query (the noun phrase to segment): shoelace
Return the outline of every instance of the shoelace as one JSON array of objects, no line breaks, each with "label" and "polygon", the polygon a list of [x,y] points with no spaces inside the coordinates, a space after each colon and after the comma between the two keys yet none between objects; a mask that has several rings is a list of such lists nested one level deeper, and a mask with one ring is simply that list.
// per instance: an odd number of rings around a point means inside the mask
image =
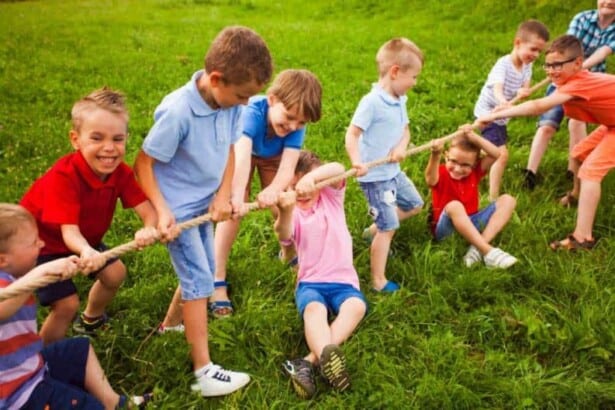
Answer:
[{"label": "shoelace", "polygon": [[226,382],[230,382],[231,380],[231,376],[228,371],[225,370],[218,365],[213,365],[207,372],[206,374],[207,376],[220,381]]}]

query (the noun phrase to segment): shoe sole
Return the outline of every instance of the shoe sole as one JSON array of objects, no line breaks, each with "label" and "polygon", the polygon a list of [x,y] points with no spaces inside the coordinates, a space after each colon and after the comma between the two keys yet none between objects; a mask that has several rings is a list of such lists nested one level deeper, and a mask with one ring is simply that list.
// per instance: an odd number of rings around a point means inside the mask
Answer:
[{"label": "shoe sole", "polygon": [[327,345],[323,350],[320,362],[321,372],[325,378],[334,389],[341,392],[347,390],[350,386],[350,378],[346,368],[346,361],[344,356],[338,346],[334,345]]}]

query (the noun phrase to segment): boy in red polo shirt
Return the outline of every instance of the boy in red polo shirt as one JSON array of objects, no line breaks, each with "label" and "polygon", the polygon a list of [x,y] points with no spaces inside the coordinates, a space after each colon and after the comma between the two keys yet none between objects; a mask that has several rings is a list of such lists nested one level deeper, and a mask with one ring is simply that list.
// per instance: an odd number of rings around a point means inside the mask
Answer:
[{"label": "boy in red polo shirt", "polygon": [[[130,167],[123,162],[126,147],[128,116],[123,95],[106,88],[95,91],[75,103],[72,109],[72,129],[69,134],[71,143],[76,151],[63,157],[50,169],[34,183],[21,200],[21,204],[33,214],[36,219],[41,238],[45,243],[38,259],[39,264],[73,254],[81,256],[80,269],[96,280],[90,291],[86,307],[75,323],[75,331],[88,334],[103,325],[107,320],[105,310],[125,278],[126,268],[119,259],[105,260],[100,252],[107,249],[101,240],[111,224],[118,198],[125,208],[134,208],[145,224],[134,236],[139,246],[145,246],[154,242],[157,234],[155,227],[157,221],[156,212],[138,185]],[[51,310],[41,328],[40,334],[46,344],[63,338],[79,307],[79,300],[74,283],[70,279],[54,283],[38,290],[37,295],[42,306],[50,306]]]},{"label": "boy in red polo shirt", "polygon": [[[482,260],[490,268],[507,268],[518,262],[516,258],[500,249],[492,246],[490,242],[503,228],[509,220],[516,205],[515,199],[509,195],[501,195],[486,207],[479,210],[479,195],[478,186],[480,181],[500,155],[500,150],[493,143],[473,132],[470,126],[466,126],[464,136],[454,139],[445,155],[445,163],[440,166],[440,158],[442,150],[442,142],[434,142],[425,174],[426,181],[432,192],[432,204],[431,223],[432,231],[436,240],[440,240],[456,231],[471,244],[464,258],[464,262],[467,268]],[[481,150],[487,155],[480,159]]]}]

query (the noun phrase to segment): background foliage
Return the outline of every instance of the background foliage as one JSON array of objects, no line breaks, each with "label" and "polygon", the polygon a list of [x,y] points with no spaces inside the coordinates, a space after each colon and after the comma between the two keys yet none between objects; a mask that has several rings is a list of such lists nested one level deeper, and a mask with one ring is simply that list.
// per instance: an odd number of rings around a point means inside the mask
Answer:
[{"label": "background foliage", "polygon": [[[369,253],[359,234],[369,222],[363,197],[354,181],[349,182],[346,207],[348,224],[355,239],[355,261],[371,310],[355,335],[344,347],[353,376],[353,388],[348,394],[333,394],[321,382],[318,396],[311,402],[299,401],[279,369],[282,360],[306,354],[301,323],[293,303],[294,274],[277,261],[271,216],[264,212],[248,215],[229,261],[235,316],[228,320],[210,321],[210,345],[214,360],[230,368],[249,371],[254,377],[248,388],[227,397],[206,400],[190,392],[191,377],[188,351],[182,335],[153,336],[152,331],[162,319],[176,283],[164,246],[156,246],[124,258],[131,275],[110,308],[112,327],[93,342],[113,385],[128,393],[154,389],[158,398],[152,408],[569,408],[615,408],[614,253],[613,176],[606,177],[596,227],[601,244],[591,253],[552,253],[547,242],[564,237],[574,227],[575,211],[560,209],[555,200],[569,187],[565,179],[567,131],[559,131],[542,164],[543,183],[533,192],[522,191],[520,170],[524,167],[534,131],[534,118],[511,121],[511,157],[503,188],[518,197],[517,215],[495,243],[520,258],[520,262],[507,272],[463,267],[460,260],[467,247],[459,237],[435,244],[427,231],[426,212],[404,224],[396,235],[387,275],[402,284],[404,290],[386,298],[369,292]],[[201,65],[209,42],[224,25],[241,24],[255,28],[270,45],[277,71],[290,67],[311,69],[324,85],[323,120],[309,128],[306,146],[326,159],[347,163],[342,137],[358,101],[376,79],[374,56],[381,43],[394,36],[408,36],[424,50],[427,59],[417,87],[408,95],[413,141],[417,145],[450,133],[472,118],[472,107],[489,70],[498,57],[510,51],[516,26],[525,19],[536,17],[548,25],[554,37],[563,33],[576,12],[597,6],[591,1],[562,2],[553,0],[450,0],[442,2],[349,0],[310,1],[214,0],[70,1],[1,2],[0,13],[0,201],[17,202],[34,179],[70,149],[67,136],[72,102],[104,84],[126,92],[131,116],[127,161],[131,163],[152,122],[153,110],[164,95],[185,83]],[[140,223],[132,212],[120,210],[105,241],[112,246],[128,241]],[[403,167],[427,199],[429,194],[423,180],[424,155],[406,159]],[[81,296],[87,295],[88,281],[79,281]],[[545,75],[537,68],[536,81]]]}]

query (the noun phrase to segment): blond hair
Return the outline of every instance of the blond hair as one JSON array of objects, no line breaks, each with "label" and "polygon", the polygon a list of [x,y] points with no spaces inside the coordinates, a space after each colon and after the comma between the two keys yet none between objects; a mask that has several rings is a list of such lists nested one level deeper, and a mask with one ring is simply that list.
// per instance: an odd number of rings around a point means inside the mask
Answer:
[{"label": "blond hair", "polygon": [[114,114],[118,114],[124,117],[126,124],[128,123],[129,117],[127,109],[125,105],[124,95],[107,87],[102,88],[94,91],[76,102],[73,106],[71,112],[72,127],[75,131],[79,131],[83,123],[86,114],[96,109],[101,109]]},{"label": "blond hair", "polygon": [[424,62],[423,54],[416,44],[406,38],[400,37],[398,38],[393,38],[382,45],[378,51],[376,56],[376,60],[380,77],[383,77],[393,65],[399,65],[402,71],[405,71],[410,68],[415,64],[415,59],[419,59],[421,66]]},{"label": "blond hair", "polygon": [[563,35],[554,40],[550,46],[544,54],[549,54],[555,52],[564,55],[568,56],[570,58],[577,58],[583,56],[583,47],[581,41],[576,37],[572,35]]},{"label": "blond hair", "polygon": [[222,79],[225,84],[241,85],[253,81],[262,86],[270,80],[273,68],[270,52],[264,40],[255,32],[248,28],[240,26],[232,26],[224,29],[215,37],[205,57],[204,66],[206,72],[211,73],[215,71],[222,73]]},{"label": "blond hair", "polygon": [[518,27],[515,37],[519,38],[523,41],[529,41],[531,38],[531,36],[536,36],[547,42],[550,36],[548,29],[543,23],[537,20],[531,19],[521,23]]},{"label": "blond hair", "polygon": [[23,226],[27,222],[36,225],[36,222],[33,216],[23,207],[19,205],[7,203],[0,203],[0,252],[6,252],[10,241],[17,233],[18,229]]},{"label": "blond hair", "polygon": [[317,77],[309,71],[304,69],[287,69],[279,73],[275,78],[270,88],[268,89],[267,94],[274,96],[281,101],[286,109],[291,109],[297,107],[298,113],[304,117],[307,122],[317,122],[321,117],[321,107],[322,87]]}]

